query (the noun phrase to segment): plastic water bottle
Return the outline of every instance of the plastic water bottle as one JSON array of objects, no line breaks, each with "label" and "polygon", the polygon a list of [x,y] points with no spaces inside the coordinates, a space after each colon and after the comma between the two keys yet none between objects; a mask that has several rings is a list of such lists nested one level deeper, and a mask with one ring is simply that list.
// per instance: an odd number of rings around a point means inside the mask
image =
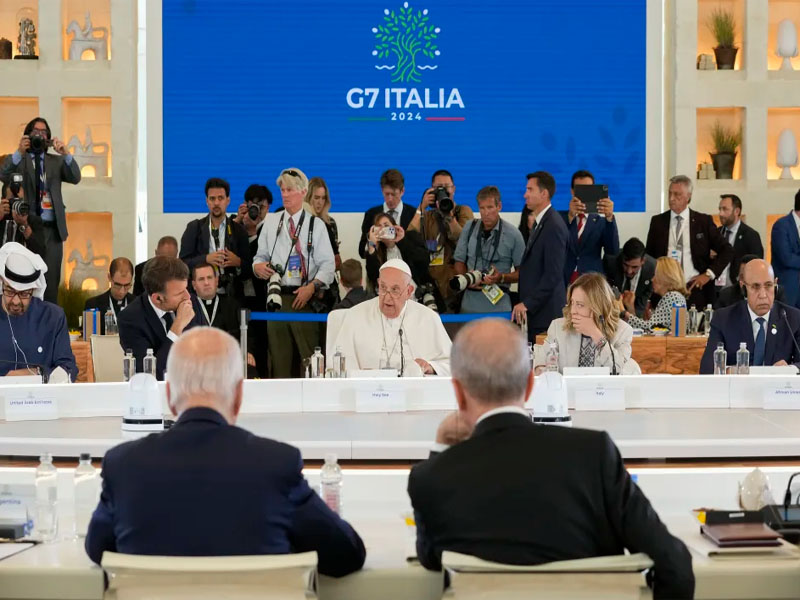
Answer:
[{"label": "plastic water bottle", "polygon": [[719,342],[713,355],[714,369],[714,375],[726,375],[727,353],[722,342]]},{"label": "plastic water bottle", "polygon": [[54,541],[57,536],[57,470],[53,463],[51,454],[46,453],[40,456],[40,462],[35,473],[36,510],[35,517],[35,523],[36,535],[44,542]]},{"label": "plastic water bottle", "polygon": [[341,347],[337,346],[336,351],[333,358],[333,378],[347,378],[346,367],[346,362],[345,357],[341,351]]},{"label": "plastic water bottle", "polygon": [[97,504],[99,485],[96,469],[91,465],[91,455],[87,453],[81,453],[78,466],[75,470],[74,475],[75,533],[81,537],[86,537],[91,516]]},{"label": "plastic water bottle", "polygon": [[324,356],[321,351],[321,347],[315,347],[314,352],[311,357],[311,378],[324,378],[325,374],[325,361]]},{"label": "plastic water bottle", "polygon": [[341,514],[342,494],[342,485],[343,475],[340,467],[337,462],[337,456],[331,453],[325,455],[325,462],[321,470],[320,478],[321,482],[320,486],[322,499],[329,508],[338,514]]},{"label": "plastic water bottle", "polygon": [[148,348],[145,356],[143,360],[143,372],[149,374],[156,378],[156,359],[151,348]]},{"label": "plastic water bottle", "polygon": [[749,374],[750,358],[750,354],[745,342],[740,342],[739,348],[736,355],[737,363],[737,374]]},{"label": "plastic water bottle", "polygon": [[131,379],[136,372],[136,362],[131,349],[127,349],[125,355],[123,358],[123,379],[126,383]]},{"label": "plastic water bottle", "polygon": [[710,332],[711,321],[713,316],[713,309],[711,304],[708,304],[704,312],[704,319],[705,333],[707,336]]},{"label": "plastic water bottle", "polygon": [[695,305],[692,303],[688,312],[688,329],[687,334],[692,335],[696,335],[698,332],[698,313]]},{"label": "plastic water bottle", "polygon": [[549,343],[549,347],[546,356],[546,370],[550,371],[559,372],[559,351],[557,342],[554,341]]},{"label": "plastic water bottle", "polygon": [[530,367],[532,371],[534,369],[535,353],[534,349],[534,345],[532,342],[528,342],[528,351],[530,363]]},{"label": "plastic water bottle", "polygon": [[110,309],[106,311],[104,318],[105,330],[105,335],[113,335],[118,334],[117,326],[114,315],[113,311]]}]

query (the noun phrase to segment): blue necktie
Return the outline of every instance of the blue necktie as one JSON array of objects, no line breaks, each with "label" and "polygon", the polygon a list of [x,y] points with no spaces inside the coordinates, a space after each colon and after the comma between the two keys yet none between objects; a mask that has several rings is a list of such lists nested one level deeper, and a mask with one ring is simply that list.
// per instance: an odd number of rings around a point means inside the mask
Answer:
[{"label": "blue necktie", "polygon": [[765,355],[765,343],[766,339],[765,326],[765,318],[760,317],[755,320],[758,323],[759,327],[755,340],[755,344],[753,358],[753,366],[763,366]]}]

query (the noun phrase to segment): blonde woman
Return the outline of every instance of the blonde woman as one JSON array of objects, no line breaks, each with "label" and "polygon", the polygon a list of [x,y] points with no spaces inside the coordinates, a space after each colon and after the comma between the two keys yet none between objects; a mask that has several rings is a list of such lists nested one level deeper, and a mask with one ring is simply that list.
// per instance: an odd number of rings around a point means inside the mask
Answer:
[{"label": "blonde woman", "polygon": [[661,296],[655,310],[651,313],[649,306],[645,313],[645,319],[636,316],[632,299],[628,300],[622,315],[631,327],[647,330],[651,330],[655,327],[663,327],[669,329],[671,325],[671,313],[673,306],[686,307],[686,299],[689,294],[685,285],[683,270],[677,261],[668,257],[657,258],[654,275],[652,279],[652,289],[654,294]]},{"label": "blonde woman", "polygon": [[554,342],[558,345],[559,357],[559,373],[566,367],[608,367],[612,374],[637,374],[641,372],[639,365],[631,357],[632,327],[620,320],[613,293],[602,274],[588,273],[577,278],[567,290],[567,303],[563,310],[564,317],[555,320],[550,324],[544,346],[535,346],[535,365],[538,372],[544,369],[550,344]]},{"label": "blonde woman", "polygon": [[327,228],[330,241],[334,253],[336,268],[338,272],[341,264],[341,260],[339,252],[339,245],[338,230],[336,222],[329,214],[331,203],[329,189],[323,178],[319,177],[312,177],[308,183],[308,190],[305,197],[304,202],[309,212],[316,217],[320,218],[325,224]]}]

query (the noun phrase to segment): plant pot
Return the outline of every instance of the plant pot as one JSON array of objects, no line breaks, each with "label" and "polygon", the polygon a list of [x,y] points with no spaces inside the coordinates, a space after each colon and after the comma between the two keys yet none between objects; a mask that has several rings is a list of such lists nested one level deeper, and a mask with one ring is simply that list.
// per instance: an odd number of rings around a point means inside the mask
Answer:
[{"label": "plant pot", "polygon": [[716,173],[716,179],[732,179],[733,171],[737,154],[738,153],[729,153],[709,153],[711,157],[713,166]]},{"label": "plant pot", "polygon": [[715,47],[714,51],[716,59],[717,70],[733,70],[738,49],[735,47]]}]

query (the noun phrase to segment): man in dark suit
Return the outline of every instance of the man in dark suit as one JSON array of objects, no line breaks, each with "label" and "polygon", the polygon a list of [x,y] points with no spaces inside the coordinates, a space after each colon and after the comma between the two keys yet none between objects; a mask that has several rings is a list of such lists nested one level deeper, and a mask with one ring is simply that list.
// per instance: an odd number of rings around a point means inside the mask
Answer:
[{"label": "man in dark suit", "polygon": [[800,236],[797,231],[800,227],[800,189],[795,196],[793,211],[777,220],[773,225],[771,238],[772,262],[775,274],[786,294],[787,302],[790,306],[800,307]]},{"label": "man in dark suit", "polygon": [[377,216],[383,213],[388,214],[402,227],[406,230],[417,212],[414,206],[402,202],[404,191],[404,178],[401,172],[395,169],[390,169],[381,174],[380,184],[384,200],[383,204],[371,208],[366,211],[361,226],[362,234],[359,243],[359,256],[365,260],[367,252],[367,240],[369,232]]},{"label": "man in dark suit", "polygon": [[731,306],[715,311],[707,344],[700,365],[700,374],[710,374],[714,372],[713,356],[718,344],[723,342],[727,355],[727,365],[737,365],[736,354],[742,342],[746,343],[750,356],[750,364],[754,366],[765,366],[794,364],[800,372],[800,354],[797,350],[797,340],[800,333],[800,310],[775,301],[776,280],[771,266],[762,259],[753,259],[742,268],[742,276],[745,299]]},{"label": "man in dark suit", "polygon": [[681,264],[690,294],[686,304],[695,305],[699,308],[714,304],[715,297],[715,288],[714,281],[731,261],[733,250],[729,243],[724,239],[709,215],[693,211],[688,208],[691,198],[693,186],[691,179],[683,175],[671,177],[669,188],[669,202],[670,210],[652,217],[647,237],[646,250],[653,258],[668,256],[677,260]]},{"label": "man in dark suit", "polygon": [[244,298],[244,282],[252,278],[252,259],[248,234],[242,226],[228,217],[226,212],[230,201],[230,186],[227,181],[219,178],[210,178],[205,185],[206,202],[210,213],[202,218],[189,222],[181,238],[180,259],[184,261],[190,269],[203,262],[213,265],[220,274],[220,292],[234,296],[240,303]]},{"label": "man in dark suit", "polygon": [[[12,172],[23,173],[24,196],[31,202],[31,212],[42,219],[44,228],[45,262],[48,268],[46,275],[47,286],[45,292],[44,300],[57,304],[63,256],[63,244],[67,237],[66,212],[61,190],[62,182],[77,184],[81,179],[80,168],[61,140],[52,137],[50,127],[45,119],[37,117],[27,124],[17,150],[3,163],[0,175],[7,180]],[[46,153],[50,145],[58,155]]]},{"label": "man in dark suit", "polygon": [[168,360],[167,403],[178,419],[170,430],[116,446],[104,454],[102,471],[103,491],[89,526],[85,546],[90,559],[100,564],[104,551],[146,555],[200,556],[251,555],[317,551],[319,572],[339,577],[362,568],[366,551],[358,534],[316,495],[302,475],[303,462],[298,448],[260,437],[234,425],[242,403],[243,374],[237,341],[223,331],[202,327],[187,333],[175,345]]},{"label": "man in dark suit", "polygon": [[586,214],[586,206],[575,194],[575,185],[592,185],[596,182],[590,171],[580,170],[573,174],[571,181],[572,199],[567,212],[561,214],[568,226],[570,242],[565,268],[565,275],[568,285],[580,275],[590,272],[603,272],[602,256],[615,255],[619,252],[619,238],[616,220],[613,214],[613,202],[608,198],[601,199],[598,203],[598,213]]},{"label": "man in dark suit", "polygon": [[655,271],[656,260],[646,253],[644,244],[637,238],[631,238],[623,245],[621,253],[615,256],[607,254],[603,259],[605,276],[610,285],[620,291],[623,302],[628,298],[632,298],[637,316],[642,317],[652,294],[652,281]]},{"label": "man in dark suit", "polygon": [[[437,431],[437,454],[412,468],[407,488],[415,513],[418,559],[427,569],[441,569],[441,554],[445,549],[500,563],[526,565],[620,554],[625,550],[646,553],[654,562],[654,594],[656,598],[692,598],[694,585],[691,557],[684,544],[669,533],[640,489],[629,477],[618,450],[606,432],[534,424],[523,406],[535,383],[524,338],[507,322],[488,318],[466,325],[457,335],[451,351],[452,380],[459,410],[446,418]],[[519,469],[519,456],[538,457]]]},{"label": "man in dark suit", "polygon": [[[178,241],[172,236],[163,236],[158,242],[153,256],[166,256],[174,258],[178,258]],[[134,280],[133,295],[138,296],[144,293],[143,278],[144,267],[147,263],[147,260],[136,265],[134,271]]]},{"label": "man in dark suit", "polygon": [[536,214],[534,228],[529,237],[519,270],[519,288],[520,302],[512,309],[512,319],[519,324],[527,323],[529,341],[534,341],[537,334],[546,331],[552,320],[561,316],[566,300],[566,288],[564,278],[564,265],[569,242],[566,224],[551,206],[551,200],[555,192],[555,179],[548,173],[541,170],[526,176],[528,180],[525,195],[526,207]]},{"label": "man in dark suit", "polygon": [[725,194],[720,197],[719,210],[719,218],[721,225],[719,230],[723,237],[733,248],[733,256],[730,263],[715,282],[718,293],[725,287],[738,282],[739,273],[742,257],[746,255],[754,255],[758,258],[764,258],[764,252],[759,233],[741,220],[742,206],[741,198],[733,194]]},{"label": "man in dark suit", "polygon": [[345,292],[344,298],[332,308],[334,310],[350,308],[362,302],[375,297],[363,288],[363,271],[360,261],[353,259],[347,259],[342,264],[340,270],[340,283]]},{"label": "man in dark suit", "polygon": [[185,329],[203,324],[199,317],[200,310],[193,300],[187,288],[189,273],[185,263],[175,258],[162,256],[151,258],[143,274],[145,293],[135,298],[119,315],[118,323],[121,347],[125,350],[131,349],[136,360],[136,372],[143,372],[143,361],[148,349],[152,349],[157,361],[156,376],[158,380],[163,380],[168,355],[173,344]]},{"label": "man in dark suit", "polygon": [[105,292],[86,300],[84,310],[97,309],[102,315],[100,322],[102,335],[106,335],[105,316],[108,310],[112,311],[114,323],[117,324],[120,313],[135,297],[130,293],[133,277],[133,266],[131,261],[124,257],[118,257],[111,261],[109,268],[108,279],[111,287]]}]

